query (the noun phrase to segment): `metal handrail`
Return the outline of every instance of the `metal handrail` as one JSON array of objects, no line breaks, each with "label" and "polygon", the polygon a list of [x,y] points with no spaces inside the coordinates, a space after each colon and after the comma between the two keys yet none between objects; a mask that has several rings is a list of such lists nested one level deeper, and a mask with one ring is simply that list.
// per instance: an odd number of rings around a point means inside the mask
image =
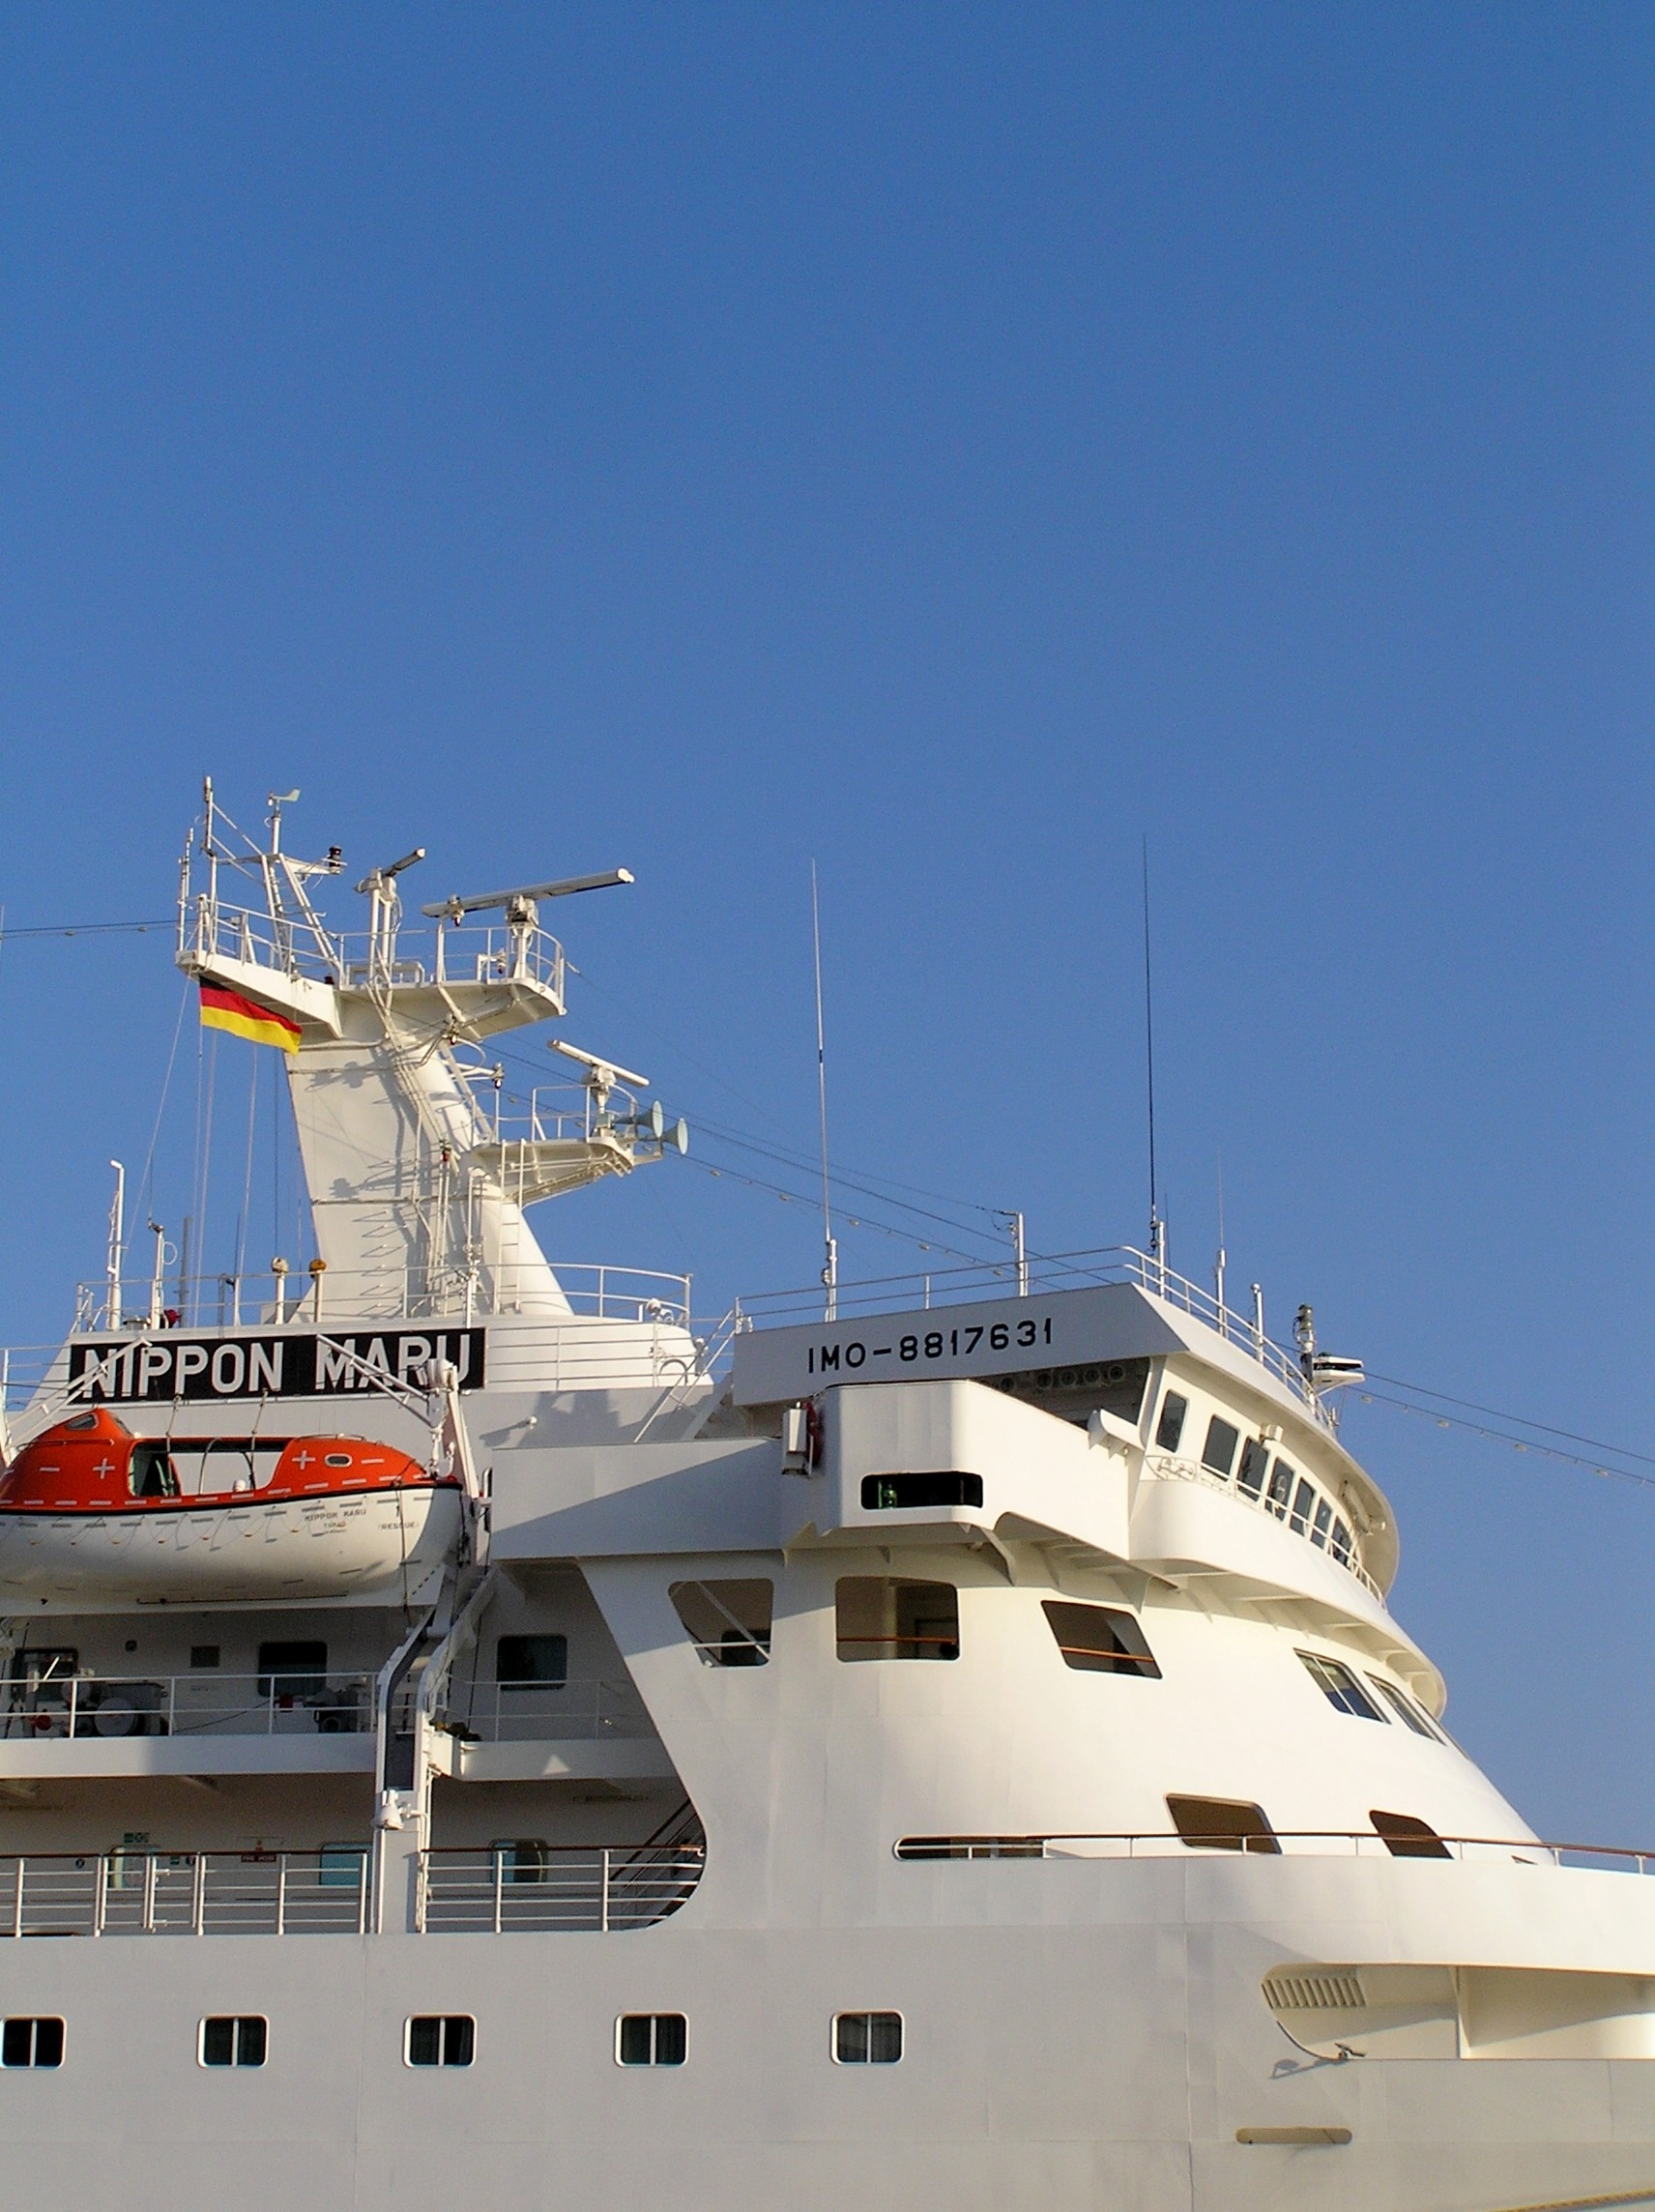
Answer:
[{"label": "metal handrail", "polygon": [[[1263,1492],[1256,1493],[1240,1486],[1238,1469],[1227,1476],[1186,1456],[1150,1450],[1145,1457],[1145,1470],[1158,1478],[1187,1481],[1230,1495],[1255,1510],[1263,1512],[1319,1550],[1331,1561],[1352,1575],[1380,1604],[1385,1602],[1385,1591],[1360,1561],[1360,1532],[1354,1533],[1349,1557],[1343,1557],[1327,1543],[1318,1543],[1310,1528],[1299,1526],[1302,1515],[1278,1513]],[[1310,1482],[1319,1503],[1324,1499],[1340,1518],[1348,1523],[1349,1507],[1345,1507],[1310,1476],[1295,1469],[1295,1479]]]},{"label": "metal handrail", "polygon": [[[1569,1869],[1569,1862],[1582,1858],[1602,1863],[1604,1872],[1625,1867],[1642,1876],[1655,1869],[1655,1847],[1644,1848],[1515,1838],[1440,1835],[1430,1832],[1387,1837],[1376,1830],[1262,1830],[1258,1832],[1188,1837],[1178,1831],[1096,1832],[1061,1831],[1010,1835],[949,1835],[902,1837],[892,1846],[894,1857],[905,1862],[1002,1858],[1081,1860],[1180,1857],[1189,1850],[1232,1850],[1254,1856],[1342,1856],[1384,1858],[1512,1859],[1524,1865]],[[1288,1850],[1292,1845],[1330,1847],[1324,1850]],[[1107,1850],[1072,1847],[1115,1846]]]},{"label": "metal handrail", "polygon": [[593,1740],[649,1735],[654,1732],[643,1702],[631,1681],[596,1678],[517,1684],[484,1681],[459,1685],[450,1678],[446,1695],[438,1700],[435,1725],[452,1735],[486,1742]]},{"label": "metal handrail", "polygon": [[[1129,1282],[1200,1321],[1252,1357],[1293,1394],[1322,1426],[1332,1429],[1331,1417],[1307,1380],[1297,1356],[1272,1342],[1254,1322],[1216,1300],[1213,1295],[1157,1259],[1126,1244],[1068,1253],[1028,1256],[1026,1267],[1029,1289],[1035,1294]],[[855,1312],[890,1311],[892,1298],[922,1299],[925,1307],[947,1305],[995,1295],[1018,1295],[1016,1267],[1010,1261],[974,1263],[959,1267],[838,1283],[835,1290],[836,1310],[841,1319]],[[738,1304],[742,1325],[821,1319],[822,1292],[817,1286],[744,1296]]]},{"label": "metal handrail", "polygon": [[430,946],[428,959],[409,958],[400,951],[388,969],[372,933],[316,930],[297,917],[279,925],[267,909],[241,905],[200,892],[182,910],[179,939],[180,954],[199,961],[235,960],[282,975],[356,988],[384,983],[416,985],[448,982],[531,981],[563,999],[566,966],[562,943],[537,925],[453,923],[446,920],[417,934]]},{"label": "metal handrail", "polygon": [[476,1848],[454,1848],[428,1849],[418,1854],[415,1923],[417,1933],[618,1933],[658,1924],[681,1908],[699,1882],[705,1864],[705,1846],[558,1846],[536,1843]]},{"label": "metal handrail", "polygon": [[364,1844],[319,1851],[180,1852],[124,1849],[105,1852],[0,1855],[0,1936],[48,1936],[365,1934],[370,1921],[370,1848]]},{"label": "metal handrail", "polygon": [[0,1716],[0,1740],[120,1740],[126,1737],[372,1732],[368,1673],[274,1672],[235,1675],[203,1669],[184,1674],[155,1675],[79,1674],[32,1682],[14,1680]]}]

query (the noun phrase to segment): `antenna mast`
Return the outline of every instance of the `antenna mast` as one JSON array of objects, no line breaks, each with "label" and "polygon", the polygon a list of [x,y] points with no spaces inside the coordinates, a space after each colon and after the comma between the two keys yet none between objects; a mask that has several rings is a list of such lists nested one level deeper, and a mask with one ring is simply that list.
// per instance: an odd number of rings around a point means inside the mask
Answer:
[{"label": "antenna mast", "polygon": [[1142,884],[1144,937],[1148,1173],[1149,1188],[1149,1257],[1159,1268],[1165,1266],[1165,1226],[1159,1214],[1155,1130],[1155,1091],[1153,1046],[1151,940],[1147,840],[1145,834],[1142,847]]},{"label": "antenna mast", "polygon": [[812,918],[823,1223],[825,1257],[822,1278],[825,1290],[825,1321],[836,1319],[837,1258],[836,1245],[831,1230],[826,1095],[825,1049],[817,865],[814,859],[811,863]]}]

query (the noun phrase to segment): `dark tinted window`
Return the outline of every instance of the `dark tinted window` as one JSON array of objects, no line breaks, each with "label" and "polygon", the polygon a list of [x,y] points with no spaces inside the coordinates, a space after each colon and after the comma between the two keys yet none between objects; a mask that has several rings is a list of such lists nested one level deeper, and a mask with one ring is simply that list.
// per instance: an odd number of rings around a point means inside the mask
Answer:
[{"label": "dark tinted window", "polygon": [[1042,1600],[1043,1611],[1066,1665],[1072,1669],[1159,1678],[1160,1672],[1136,1618],[1125,1611],[1077,1603]]},{"label": "dark tinted window", "polygon": [[1215,1415],[1210,1419],[1202,1456],[1202,1464],[1214,1472],[1228,1476],[1234,1464],[1239,1434],[1235,1426]]},{"label": "dark tinted window", "polygon": [[259,2067],[265,2063],[267,2048],[267,2023],[262,2016],[218,2016],[206,2019],[202,2022],[200,2040],[200,2062],[207,2067]]},{"label": "dark tinted window", "polygon": [[833,2055],[839,2064],[891,2064],[900,2061],[903,2053],[903,2016],[894,2012],[841,2013],[834,2018]]},{"label": "dark tinted window", "polygon": [[1265,1501],[1271,1510],[1281,1518],[1286,1518],[1289,1501],[1296,1476],[1296,1470],[1279,1456],[1275,1461],[1272,1469]]},{"label": "dark tinted window", "polygon": [[406,2057],[408,2065],[420,2067],[463,2067],[473,2064],[475,2046],[475,2021],[469,2016],[414,2016],[407,2023]]},{"label": "dark tinted window", "polygon": [[685,2017],[675,2013],[656,2015],[624,2015],[618,2023],[616,2052],[620,2065],[631,2067],[683,2065],[686,2056],[687,2033]]},{"label": "dark tinted window", "polygon": [[1216,1800],[1203,1797],[1169,1795],[1166,1801],[1176,1832],[1189,1848],[1253,1851],[1278,1855],[1281,1848],[1262,1808],[1246,1801]]},{"label": "dark tinted window", "polygon": [[1379,1678],[1370,1675],[1369,1680],[1373,1687],[1408,1728],[1415,1733],[1435,1741],[1443,1740],[1440,1732],[1413,1703],[1395,1686]]},{"label": "dark tinted window", "polygon": [[1248,1496],[1258,1499],[1263,1490],[1268,1460],[1268,1448],[1261,1440],[1249,1439],[1243,1443],[1237,1477],[1237,1487]]},{"label": "dark tinted window", "polygon": [[1177,1393],[1170,1391],[1163,1398],[1155,1438],[1157,1448],[1174,1453],[1178,1449],[1188,1407],[1187,1400]]},{"label": "dark tinted window", "polygon": [[258,1695],[296,1698],[319,1695],[325,1690],[329,1648],[325,1642],[312,1640],[263,1641],[258,1647]]},{"label": "dark tinted window", "polygon": [[983,1505],[983,1482],[979,1474],[949,1471],[865,1476],[860,1485],[860,1502],[863,1510],[886,1510],[958,1506],[976,1507]]},{"label": "dark tinted window", "polygon": [[501,1636],[496,1649],[496,1679],[501,1685],[527,1687],[566,1682],[567,1674],[567,1640],[561,1634]]},{"label": "dark tinted window", "polygon": [[57,2018],[7,2018],[0,2029],[0,2068],[55,2068],[61,2064],[64,2051],[64,2022]]},{"label": "dark tinted window", "polygon": [[204,1669],[218,1669],[220,1664],[220,1646],[217,1644],[191,1644],[189,1662],[191,1670]]}]

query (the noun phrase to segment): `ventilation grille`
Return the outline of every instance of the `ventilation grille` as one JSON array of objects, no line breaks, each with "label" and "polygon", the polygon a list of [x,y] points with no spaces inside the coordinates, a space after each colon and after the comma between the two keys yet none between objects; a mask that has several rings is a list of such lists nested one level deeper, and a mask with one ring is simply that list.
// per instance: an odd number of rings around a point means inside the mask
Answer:
[{"label": "ventilation grille", "polygon": [[1272,1974],[1266,1977],[1262,1987],[1266,2000],[1273,2010],[1308,2011],[1355,2010],[1363,2008],[1365,2001],[1360,1981],[1354,1973],[1330,1971]]}]

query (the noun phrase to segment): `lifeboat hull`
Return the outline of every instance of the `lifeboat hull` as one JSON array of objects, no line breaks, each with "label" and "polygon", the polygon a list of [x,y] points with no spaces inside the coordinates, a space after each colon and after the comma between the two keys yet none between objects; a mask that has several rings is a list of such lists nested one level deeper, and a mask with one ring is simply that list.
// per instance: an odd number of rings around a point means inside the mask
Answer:
[{"label": "lifeboat hull", "polygon": [[369,1593],[393,1603],[411,1596],[454,1550],[461,1530],[462,1499],[453,1484],[434,1482],[302,1497],[221,1496],[159,1511],[61,1512],[39,1508],[0,1510],[0,1607],[15,1596],[161,1603],[335,1598]]}]

